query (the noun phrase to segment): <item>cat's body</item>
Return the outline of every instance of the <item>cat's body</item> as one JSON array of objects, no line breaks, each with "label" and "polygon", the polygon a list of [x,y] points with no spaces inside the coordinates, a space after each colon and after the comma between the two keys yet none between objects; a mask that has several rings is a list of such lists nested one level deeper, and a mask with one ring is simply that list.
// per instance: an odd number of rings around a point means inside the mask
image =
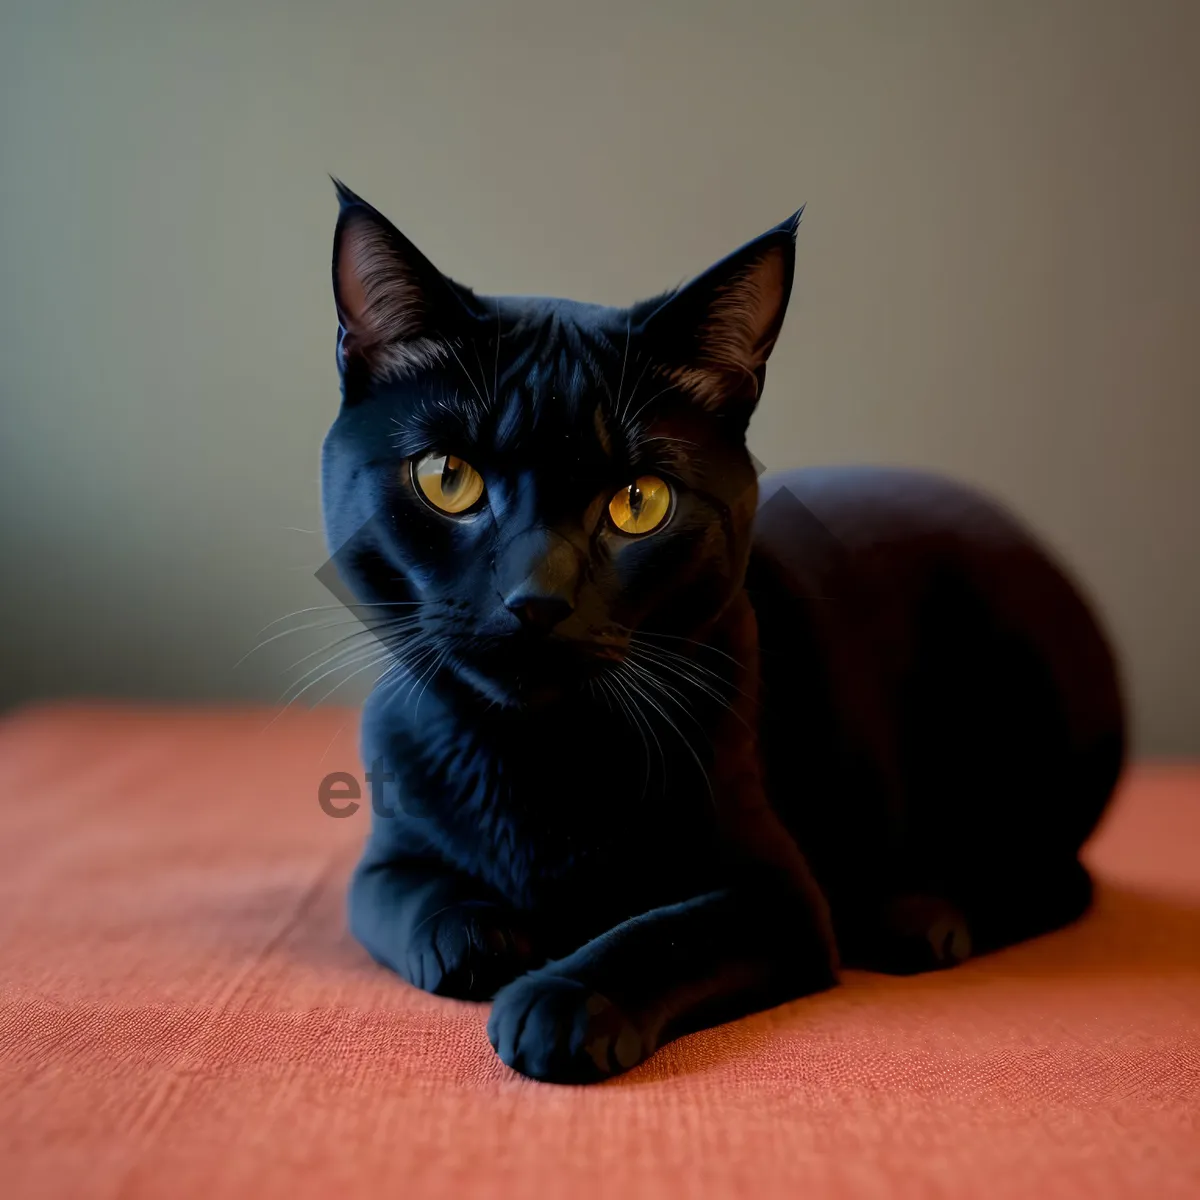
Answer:
[{"label": "cat's body", "polygon": [[769,795],[800,845],[831,904],[847,960],[888,966],[882,943],[872,941],[874,916],[898,897],[946,897],[963,912],[977,952],[1044,930],[1078,915],[1090,894],[1075,856],[1099,817],[1121,770],[1124,748],[1122,705],[1113,659],[1102,633],[1073,586],[1028,532],[1011,516],[967,487],[916,472],[867,468],[796,471],[765,481],[749,580],[762,642],[763,710],[760,730]]},{"label": "cat's body", "polygon": [[440,277],[376,212],[345,191],[335,258],[345,402],[325,447],[325,517],[343,574],[376,615],[397,663],[364,710],[363,745],[375,806],[371,837],[350,893],[350,926],[373,955],[421,988],[495,1002],[488,1033],[504,1061],[537,1078],[581,1081],[630,1067],[675,1033],[832,985],[839,962],[903,972],[941,966],[1064,923],[1086,907],[1090,887],[1076,856],[1120,773],[1124,729],[1115,671],[1101,632],[1069,583],[1016,521],[969,490],[918,473],[852,469],[795,472],[765,479],[760,500],[742,438],[791,286],[793,222],[779,227],[679,294],[628,310],[479,298]]}]

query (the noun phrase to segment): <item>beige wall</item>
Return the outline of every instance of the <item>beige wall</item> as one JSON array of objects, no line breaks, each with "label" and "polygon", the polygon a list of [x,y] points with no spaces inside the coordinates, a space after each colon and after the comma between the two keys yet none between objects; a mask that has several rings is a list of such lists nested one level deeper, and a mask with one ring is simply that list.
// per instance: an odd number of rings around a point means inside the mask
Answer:
[{"label": "beige wall", "polygon": [[334,171],[388,212],[444,269],[485,290],[554,293],[619,303],[676,282],[807,201],[795,297],[751,443],[768,465],[861,460],[927,464],[985,484],[1032,519],[1090,583],[1126,654],[1142,752],[1200,752],[1200,69],[1200,2],[1136,2],[602,3],[70,4],[7,0],[0,9],[0,344],[3,700],[75,692],[273,699],[288,682],[286,638],[232,669],[269,619],[326,599],[310,573],[323,559],[317,528],[316,451],[336,403],[328,254],[335,204],[323,171]]}]

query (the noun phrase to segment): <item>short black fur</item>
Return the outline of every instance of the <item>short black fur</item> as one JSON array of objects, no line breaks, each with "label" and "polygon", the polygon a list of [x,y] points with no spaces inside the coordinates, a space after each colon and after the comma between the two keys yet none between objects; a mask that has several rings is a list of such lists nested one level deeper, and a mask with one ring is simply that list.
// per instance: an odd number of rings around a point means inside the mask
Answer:
[{"label": "short black fur", "polygon": [[[488,1036],[505,1063],[539,1080],[588,1081],[630,1068],[676,1034],[831,986],[840,962],[903,973],[943,966],[1073,920],[1091,894],[1077,851],[1100,815],[1123,762],[1123,710],[1112,657],[1094,618],[1062,572],[1011,515],[963,487],[918,473],[866,469],[806,470],[757,480],[744,437],[791,294],[798,213],[676,292],[622,310],[548,299],[482,297],[445,278],[379,213],[342,186],[333,262],[343,403],[323,449],[326,536],[389,666],[365,707],[362,737],[376,815],[350,894],[350,927],[373,956],[419,988],[493,1003]],[[428,454],[455,456],[478,470],[486,489],[469,511],[450,516],[424,497],[411,465]],[[633,536],[614,525],[609,500],[645,476],[668,483],[672,508],[655,531]]]}]

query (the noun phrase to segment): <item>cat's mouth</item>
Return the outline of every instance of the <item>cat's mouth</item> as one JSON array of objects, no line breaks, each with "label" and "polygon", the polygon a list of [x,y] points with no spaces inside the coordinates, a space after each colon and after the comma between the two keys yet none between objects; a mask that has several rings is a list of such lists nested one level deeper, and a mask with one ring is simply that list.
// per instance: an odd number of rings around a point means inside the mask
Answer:
[{"label": "cat's mouth", "polygon": [[623,661],[626,646],[615,641],[550,636],[535,639],[517,636],[497,639],[472,647],[471,652],[452,655],[457,674],[490,701],[509,707],[540,707],[586,691],[598,674]]}]

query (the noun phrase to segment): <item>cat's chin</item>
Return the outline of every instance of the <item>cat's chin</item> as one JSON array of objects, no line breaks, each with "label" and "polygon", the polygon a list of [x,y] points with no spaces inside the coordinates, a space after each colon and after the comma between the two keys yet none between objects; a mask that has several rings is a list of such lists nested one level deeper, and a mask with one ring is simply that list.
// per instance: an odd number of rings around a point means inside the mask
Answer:
[{"label": "cat's chin", "polygon": [[586,693],[588,681],[594,673],[594,667],[582,667],[577,671],[532,671],[526,668],[510,671],[488,670],[467,660],[454,660],[452,667],[455,676],[475,694],[492,705],[511,711],[543,711]]},{"label": "cat's chin", "polygon": [[560,703],[567,695],[580,689],[567,687],[558,682],[523,680],[498,680],[468,665],[460,665],[456,671],[457,677],[481,698],[504,709],[516,711],[545,709],[556,703]]}]

